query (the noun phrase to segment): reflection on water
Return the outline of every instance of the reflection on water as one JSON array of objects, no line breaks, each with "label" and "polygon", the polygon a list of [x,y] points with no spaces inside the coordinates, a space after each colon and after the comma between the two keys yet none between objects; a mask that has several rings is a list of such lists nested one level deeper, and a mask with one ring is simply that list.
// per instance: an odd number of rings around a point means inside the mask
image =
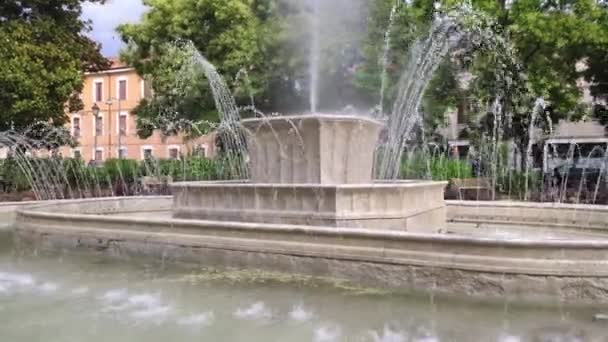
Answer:
[{"label": "reflection on water", "polygon": [[140,260],[127,262],[107,259],[100,264],[99,257],[88,255],[37,255],[28,251],[16,253],[5,234],[0,237],[0,341],[26,342],[43,341],[307,341],[455,342],[484,341],[510,342],[531,341],[553,342],[562,341],[608,341],[606,322],[592,322],[594,310],[590,308],[574,309],[559,306],[533,309],[510,303],[488,304],[415,296],[356,292],[315,282],[289,282],[267,279],[241,279],[213,271],[204,271],[181,267],[163,267]]}]

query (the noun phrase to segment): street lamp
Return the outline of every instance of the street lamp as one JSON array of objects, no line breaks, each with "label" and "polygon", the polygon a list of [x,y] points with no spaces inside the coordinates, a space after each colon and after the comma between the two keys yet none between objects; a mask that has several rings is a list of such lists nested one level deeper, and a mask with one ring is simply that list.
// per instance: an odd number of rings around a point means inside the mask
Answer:
[{"label": "street lamp", "polygon": [[122,159],[121,153],[122,143],[122,135],[125,132],[121,129],[120,125],[121,111],[121,100],[119,95],[118,99],[114,98],[110,98],[106,101],[106,105],[108,105],[109,114],[110,118],[109,117],[110,123],[110,148],[111,150],[112,128],[111,110],[112,106],[116,100],[118,105],[117,112],[117,116],[118,120],[117,124],[118,136],[118,159]]},{"label": "street lamp", "polygon": [[94,145],[93,158],[90,158],[96,162],[97,162],[96,158],[98,141],[97,132],[97,120],[99,115],[100,109],[96,102],[92,107],[92,112],[94,119]]}]

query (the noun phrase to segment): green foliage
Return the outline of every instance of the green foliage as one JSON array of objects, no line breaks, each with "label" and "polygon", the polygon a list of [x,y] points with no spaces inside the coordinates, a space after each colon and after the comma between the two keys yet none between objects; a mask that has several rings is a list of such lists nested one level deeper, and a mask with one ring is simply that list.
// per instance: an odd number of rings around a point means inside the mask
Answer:
[{"label": "green foliage", "polygon": [[72,135],[69,129],[64,126],[60,127],[55,127],[44,121],[40,121],[34,123],[25,129],[22,133],[27,140],[29,144],[28,148],[55,150],[63,146],[67,146],[74,147],[78,144],[76,140]]},{"label": "green foliage", "polygon": [[[187,122],[192,122],[202,120],[217,121],[218,117],[214,107],[214,102],[210,88],[203,74],[195,70],[182,70],[192,57],[180,44],[164,44],[159,47],[163,52],[156,57],[153,70],[148,78],[152,81],[152,87],[155,92],[155,96],[144,100],[133,110],[138,119],[138,133],[141,138],[147,138],[152,135],[155,129],[160,129],[164,136],[175,135],[180,132],[195,133],[190,130],[191,127],[185,127]],[[181,79],[177,76],[187,74],[188,79]]]},{"label": "green foliage", "polygon": [[[104,172],[112,183],[121,182],[128,183],[132,183],[136,181],[139,177],[139,164],[136,160],[120,159],[108,159],[104,164],[102,169],[106,172]],[[101,170],[98,167],[97,170]]]},{"label": "green foliage", "polygon": [[158,164],[158,172],[162,175],[170,176],[175,181],[189,181],[212,180],[219,180],[223,178],[222,173],[221,162],[204,158],[193,157],[180,160],[161,160]]},{"label": "green foliage", "polygon": [[[211,159],[193,156],[175,160],[157,160],[151,159],[139,162],[134,160],[118,159],[111,159],[99,166],[88,166],[80,159],[42,158],[28,158],[19,160],[12,158],[0,161],[0,176],[7,187],[6,192],[16,192],[29,191],[37,187],[42,190],[53,184],[63,191],[63,197],[90,197],[116,195],[135,195],[143,191],[141,182],[144,177],[162,178],[167,177],[174,181],[230,180],[234,178],[231,161],[225,158]],[[44,188],[39,186],[45,184]]]},{"label": "green foliage", "polygon": [[425,114],[425,127],[427,131],[434,132],[436,128],[443,125],[446,111],[456,108],[461,102],[463,97],[467,96],[466,92],[460,89],[457,80],[457,71],[452,61],[447,60],[438,69],[435,76],[431,81],[423,99],[423,110]]},{"label": "green foliage", "polygon": [[497,180],[497,190],[511,200],[530,200],[539,195],[542,190],[543,177],[541,172],[531,171],[529,173],[513,170],[508,171],[500,174]]},{"label": "green foliage", "polygon": [[107,61],[100,55],[98,45],[85,36],[89,26],[80,19],[82,0],[37,1],[27,1],[5,0],[0,5],[0,72],[0,131],[12,128],[22,129],[35,122],[42,121],[49,122],[58,127],[66,122],[65,110],[67,105],[72,112],[81,109],[83,104],[76,95],[83,88],[82,72],[88,70],[107,66]]},{"label": "green foliage", "polygon": [[[150,118],[167,109],[178,113],[178,117],[198,120],[202,119],[212,121],[216,118],[215,107],[207,83],[202,75],[196,75],[183,88],[176,79],[176,72],[184,62],[179,49],[171,49],[172,44],[183,41],[192,41],[195,47],[214,64],[232,89],[240,106],[249,106],[254,102],[256,107],[265,112],[301,112],[308,109],[308,100],[311,8],[305,1],[296,0],[148,0],[150,10],[140,23],[120,26],[119,31],[128,46],[122,54],[122,58],[135,66],[139,73],[152,79],[156,99],[138,108],[138,115]],[[353,89],[353,70],[359,59],[359,41],[365,31],[365,0],[319,1],[321,8],[321,72],[323,76],[319,92],[321,106],[326,109],[344,107],[348,104],[359,104],[361,97]],[[150,130],[150,123],[140,122],[142,134]]]},{"label": "green foliage", "polygon": [[447,181],[458,178],[472,178],[473,174],[471,166],[465,161],[449,158],[444,155],[431,155],[424,153],[412,153],[404,156],[401,171],[403,179],[430,179],[438,181]]},{"label": "green foliage", "polygon": [[[582,78],[601,84],[607,81],[605,72],[596,65],[608,51],[608,14],[602,2],[591,0],[546,1],[536,0],[515,1],[508,7],[504,1],[477,0],[472,2],[475,7],[485,11],[497,19],[496,29],[510,38],[516,48],[518,60],[526,77],[518,80],[505,79],[511,83],[501,86],[504,91],[499,93],[502,103],[502,117],[507,119],[511,113],[512,120],[503,124],[506,129],[504,139],[513,138],[520,149],[525,149],[528,143],[530,120],[535,98],[540,97],[544,98],[548,104],[546,111],[542,113],[540,122],[534,124],[547,130],[548,126],[544,119],[549,115],[554,123],[561,119],[569,118],[577,120],[590,110],[580,104],[582,92],[577,83]],[[481,57],[473,66],[474,73],[477,77],[474,87],[474,96],[486,107],[493,102],[492,94],[496,86],[497,64]],[[481,124],[480,131],[487,131],[493,128]],[[596,92],[601,93],[600,87],[593,87]],[[586,64],[591,67],[586,69],[580,67]],[[448,1],[453,4],[462,1]]]},{"label": "green foliage", "polygon": [[30,189],[30,183],[28,179],[21,169],[16,161],[12,158],[8,158],[0,161],[0,176],[6,188],[5,190],[9,192],[14,191],[25,191]]},{"label": "green foliage", "polygon": [[[432,1],[418,0],[408,4],[402,4],[398,5],[391,30],[390,40],[391,44],[388,57],[386,81],[387,85],[385,103],[382,104],[384,108],[389,108],[395,97],[395,88],[408,57],[408,50],[416,39],[425,35],[428,28],[434,12]],[[377,0],[370,3],[368,27],[367,34],[362,46],[363,62],[357,69],[354,82],[361,92],[365,96],[373,103],[378,103],[380,99],[380,92],[382,77],[383,56],[385,51],[385,34],[389,28],[390,14],[393,6],[398,4],[393,0]]]},{"label": "green foliage", "polygon": [[[473,112],[469,122],[474,123],[479,134],[492,132],[493,127],[477,123],[497,97],[501,99],[503,123],[505,130],[504,139],[514,138],[520,148],[527,145],[530,114],[535,97],[543,97],[549,105],[543,116],[549,115],[554,123],[563,118],[578,119],[590,110],[580,105],[582,93],[577,83],[582,77],[591,83],[592,95],[605,98],[608,93],[608,75],[605,64],[608,53],[608,11],[604,2],[592,0],[574,0],[558,1],[526,0],[509,2],[502,0],[445,0],[440,2],[442,10],[467,3],[489,15],[493,20],[492,27],[499,36],[510,39],[515,48],[516,58],[522,65],[505,65],[505,51],[485,52],[475,55],[473,59],[457,68],[449,61],[444,64],[427,90],[421,110],[427,115],[426,120],[432,132],[433,125],[442,121],[445,109],[452,107],[469,107]],[[389,87],[383,108],[389,108],[393,100],[396,81],[408,57],[407,52],[413,41],[424,36],[435,12],[434,0],[419,0],[399,5],[392,35],[388,69]],[[377,0],[371,4],[368,36],[363,47],[364,63],[358,70],[357,85],[368,96],[377,102],[381,79],[380,67],[384,41],[383,36],[388,26],[390,9],[396,2],[389,0]],[[470,90],[465,91],[454,81],[461,67],[467,67],[473,78]],[[496,75],[507,71],[507,77],[500,79]],[[540,122],[541,127],[548,128],[546,122]],[[587,64],[588,68],[581,68],[581,63]],[[507,122],[506,117],[513,117],[512,121]],[[493,117],[484,122],[493,122]]]},{"label": "green foliage", "polygon": [[[253,2],[249,0],[148,0],[145,4],[151,8],[145,15],[140,23],[122,25],[117,29],[128,46],[122,53],[122,58],[136,68],[139,73],[151,79],[155,96],[152,101],[142,103],[136,110],[136,114],[142,118],[152,119],[163,111],[178,113],[179,117],[192,120],[217,120],[213,99],[208,85],[202,74],[191,75],[196,78],[182,85],[176,77],[189,56],[173,43],[189,39],[223,74],[234,75],[242,68],[251,69],[259,59],[256,31],[259,21],[252,9]],[[144,127],[140,130],[143,134],[148,129]],[[143,121],[140,126],[147,124]]]}]

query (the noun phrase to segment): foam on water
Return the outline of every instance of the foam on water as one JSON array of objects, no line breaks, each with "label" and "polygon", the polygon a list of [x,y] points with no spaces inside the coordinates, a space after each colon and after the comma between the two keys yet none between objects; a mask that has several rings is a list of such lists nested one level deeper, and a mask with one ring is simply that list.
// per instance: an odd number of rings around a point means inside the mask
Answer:
[{"label": "foam on water", "polygon": [[387,325],[385,325],[383,329],[382,333],[375,331],[370,332],[371,337],[374,342],[406,342],[406,334],[400,331],[396,331]]},{"label": "foam on water", "polygon": [[334,326],[323,326],[316,329],[315,328],[313,342],[326,342],[339,341],[342,334],[341,328],[336,325]]},{"label": "foam on water", "polygon": [[59,285],[55,283],[50,282],[46,282],[37,287],[39,290],[44,293],[50,293],[55,292],[59,289]]},{"label": "foam on water", "polygon": [[207,326],[211,324],[215,318],[213,312],[205,312],[207,313],[202,313],[183,317],[178,319],[176,322],[178,325],[187,326]]},{"label": "foam on water", "polygon": [[17,286],[30,286],[34,284],[35,280],[33,276],[29,274],[13,273],[4,272],[0,272],[0,283],[2,283],[9,286],[9,287],[14,285]]},{"label": "foam on water", "polygon": [[239,319],[251,320],[260,319],[268,319],[272,317],[272,311],[268,308],[264,302],[257,302],[246,308],[239,308],[235,311],[234,316]]},{"label": "foam on water", "polygon": [[504,335],[500,337],[499,336],[498,342],[521,342],[522,340],[520,337],[512,335]]},{"label": "foam on water", "polygon": [[110,290],[105,293],[102,297],[103,300],[110,303],[113,303],[121,301],[127,298],[128,296],[128,291],[125,289],[113,289],[115,290]]},{"label": "foam on water", "polygon": [[130,315],[132,318],[141,319],[160,319],[164,318],[169,315],[172,310],[171,306],[167,305],[159,305],[155,306],[151,306],[131,312]]},{"label": "foam on water", "polygon": [[161,302],[160,295],[148,293],[129,295],[127,290],[119,290],[115,291],[109,291],[104,297],[109,305],[106,307],[106,311],[120,311],[133,310],[139,313],[135,316],[140,316],[143,318],[146,316],[156,316],[163,311],[158,309],[166,307]]},{"label": "foam on water", "polygon": [[128,290],[124,289],[109,290],[102,296],[102,300],[107,304],[103,311],[120,312],[128,312],[128,316],[138,321],[152,321],[158,323],[162,323],[173,310],[171,306],[162,302],[159,294],[146,293],[134,294],[130,295]]},{"label": "foam on water", "polygon": [[302,322],[311,320],[314,316],[312,312],[305,309],[302,304],[301,304],[294,306],[292,310],[289,313],[289,318],[294,321]]},{"label": "foam on water", "polygon": [[159,294],[153,294],[145,293],[143,294],[139,294],[131,296],[127,299],[127,303],[133,306],[146,307],[154,307],[158,306],[161,302]]}]

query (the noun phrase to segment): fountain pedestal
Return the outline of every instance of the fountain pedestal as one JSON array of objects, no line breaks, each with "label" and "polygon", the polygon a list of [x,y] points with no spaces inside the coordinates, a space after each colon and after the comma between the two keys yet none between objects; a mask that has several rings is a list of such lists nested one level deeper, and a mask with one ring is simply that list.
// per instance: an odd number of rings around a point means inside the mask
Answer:
[{"label": "fountain pedestal", "polygon": [[374,152],[381,126],[379,122],[370,119],[347,116],[323,115],[299,116],[244,120],[243,125],[247,132],[250,157],[251,181],[225,182],[202,182],[176,183],[172,185],[174,197],[173,213],[175,218],[324,226],[378,229],[427,229],[436,230],[445,227],[446,216],[444,194],[445,182],[402,181],[398,182],[376,182],[372,180]]},{"label": "fountain pedestal", "polygon": [[349,116],[327,115],[306,115],[291,117],[273,117],[266,119],[243,120],[243,125],[247,132],[250,161],[250,178],[252,183],[307,184],[364,184],[371,183],[375,148],[383,125],[374,120]]}]

